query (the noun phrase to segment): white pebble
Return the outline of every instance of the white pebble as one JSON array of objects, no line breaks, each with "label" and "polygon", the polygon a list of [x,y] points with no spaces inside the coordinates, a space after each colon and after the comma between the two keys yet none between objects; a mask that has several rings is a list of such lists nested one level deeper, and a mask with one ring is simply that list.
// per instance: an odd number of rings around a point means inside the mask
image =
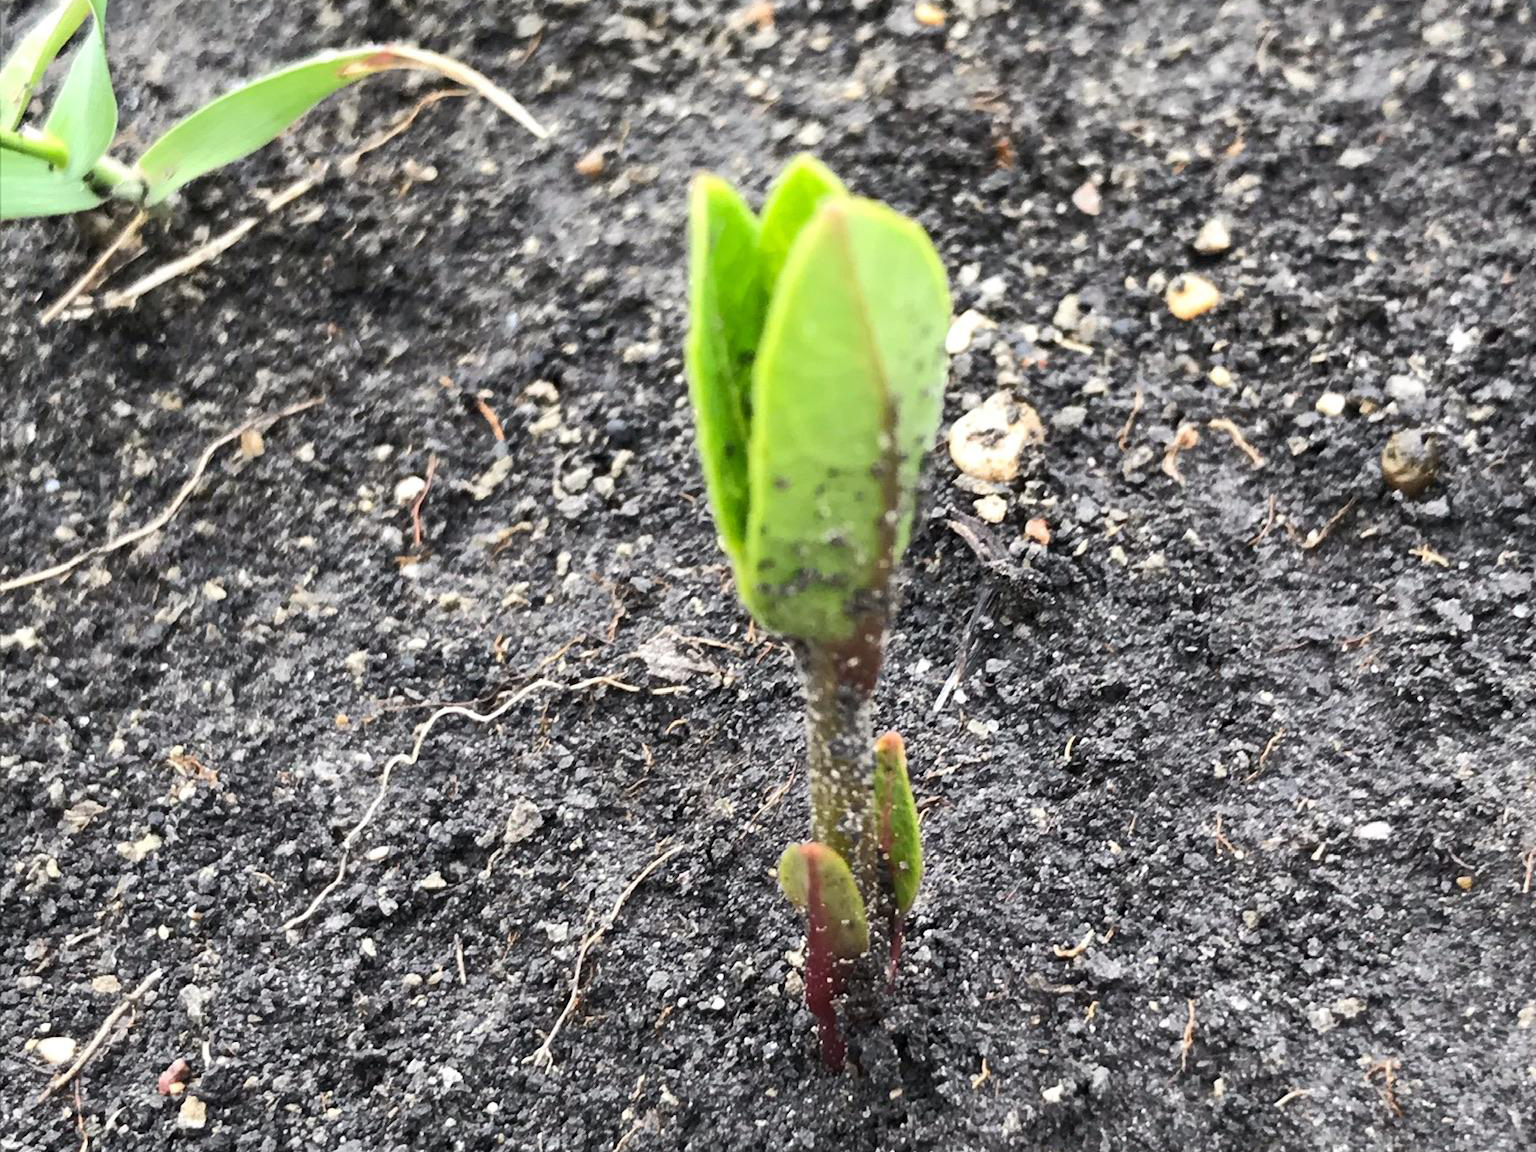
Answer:
[{"label": "white pebble", "polygon": [[1316,411],[1323,416],[1332,418],[1340,416],[1344,413],[1346,405],[1346,398],[1343,394],[1331,391],[1322,393],[1318,398],[1315,404]]},{"label": "white pebble", "polygon": [[975,334],[980,328],[994,326],[994,322],[975,310],[968,310],[952,322],[945,339],[945,351],[951,355],[957,355],[967,350],[970,346]]},{"label": "white pebble", "polygon": [[1392,835],[1392,826],[1386,821],[1379,820],[1360,825],[1353,830],[1356,838],[1367,841],[1382,842],[1390,839]]},{"label": "white pebble", "polygon": [[420,477],[413,475],[402,478],[396,485],[393,494],[394,502],[398,505],[406,505],[411,503],[426,489],[426,481]]},{"label": "white pebble", "polygon": [[979,498],[974,503],[974,509],[977,516],[986,523],[997,524],[1003,521],[1007,512],[1007,503],[1003,496],[991,494]]},{"label": "white pebble", "polygon": [[1007,392],[998,392],[982,404],[961,416],[952,427],[948,441],[950,455],[957,467],[967,476],[992,483],[1006,483],[1018,477],[1021,458],[1026,448],[1044,443],[1044,431],[1038,414],[1030,405],[1014,402]]},{"label": "white pebble", "polygon": [[37,1041],[35,1050],[44,1061],[52,1065],[63,1065],[73,1060],[77,1050],[77,1042],[72,1038],[65,1036],[48,1036]]},{"label": "white pebble", "polygon": [[1212,255],[1224,252],[1230,247],[1232,239],[1229,227],[1221,217],[1213,217],[1205,222],[1192,243],[1192,247],[1199,253]]},{"label": "white pebble", "polygon": [[207,1119],[207,1111],[206,1104],[197,1097],[188,1095],[178,1110],[176,1123],[178,1128],[184,1130],[200,1130],[205,1127]]}]

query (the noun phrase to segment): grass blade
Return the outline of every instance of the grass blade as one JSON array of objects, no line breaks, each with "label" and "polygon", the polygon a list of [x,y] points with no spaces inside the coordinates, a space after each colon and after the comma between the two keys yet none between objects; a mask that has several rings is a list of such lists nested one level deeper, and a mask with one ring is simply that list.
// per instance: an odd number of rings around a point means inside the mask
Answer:
[{"label": "grass blade", "polygon": [[432,70],[473,88],[540,137],[546,132],[516,101],[475,70],[438,54],[400,46],[372,45],[324,53],[258,78],[230,92],[180,121],[149,147],[137,164],[147,186],[146,207],[158,204],[188,182],[243,157],[265,146],[329,95],[378,72],[400,68]]},{"label": "grass blade", "polygon": [[12,52],[0,66],[0,130],[14,129],[20,122],[34,90],[46,70],[91,11],[89,0],[59,0],[24,34]]},{"label": "grass blade", "polygon": [[0,148],[0,219],[5,221],[65,214],[87,210],[100,204],[103,200],[81,181],[50,165],[46,160]]},{"label": "grass blade", "polygon": [[88,37],[76,53],[43,129],[64,141],[70,151],[66,175],[77,179],[83,177],[110,146],[116,131],[118,109],[111,85],[105,35],[106,0],[88,0],[94,20]]}]

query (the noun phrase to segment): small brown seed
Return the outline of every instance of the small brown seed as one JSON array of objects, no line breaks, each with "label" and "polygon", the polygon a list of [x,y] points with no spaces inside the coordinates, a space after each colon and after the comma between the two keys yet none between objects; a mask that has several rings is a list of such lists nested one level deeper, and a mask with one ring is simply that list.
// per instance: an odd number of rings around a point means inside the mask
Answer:
[{"label": "small brown seed", "polygon": [[1435,478],[1438,461],[1438,453],[1432,439],[1416,429],[1408,429],[1392,434],[1382,452],[1380,466],[1384,480],[1389,486],[1410,498],[1416,497],[1426,490]]}]

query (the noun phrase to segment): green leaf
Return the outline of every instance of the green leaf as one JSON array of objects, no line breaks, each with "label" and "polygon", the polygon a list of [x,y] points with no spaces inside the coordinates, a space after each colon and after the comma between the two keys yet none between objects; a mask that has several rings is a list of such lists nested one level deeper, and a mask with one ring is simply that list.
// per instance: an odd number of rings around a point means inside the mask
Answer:
[{"label": "green leaf", "polygon": [[781,856],[778,872],[780,885],[792,904],[806,913],[811,927],[811,946],[824,945],[831,955],[843,960],[857,959],[869,949],[869,934],[864,903],[848,865],[836,851],[813,840],[789,845]]},{"label": "green leaf", "polygon": [[34,91],[46,70],[91,11],[89,0],[58,0],[26,32],[0,67],[0,130],[12,130],[19,124]]},{"label": "green leaf", "polygon": [[921,880],[923,867],[919,824],[909,779],[904,744],[898,732],[890,731],[881,736],[875,743],[876,763],[874,781],[874,802],[881,853],[887,862],[896,918],[905,917],[915,900]]},{"label": "green leaf", "polygon": [[947,281],[937,254],[922,227],[881,204],[850,196],[827,197],[795,240],[770,304],[754,366],[748,464],[749,507],[744,553],[737,580],[743,598],[765,628],[820,643],[849,639],[870,615],[885,613],[889,577],[909,538],[919,468],[937,428],[947,367],[943,344],[949,313]]},{"label": "green leaf", "polygon": [[269,143],[329,95],[380,71],[403,66],[400,58],[387,46],[372,45],[356,49],[327,52],[269,74],[231,91],[178,122],[148,148],[136,165],[147,185],[146,206],[158,204],[188,182],[246,156]]},{"label": "green leaf", "polygon": [[735,190],[717,177],[703,173],[692,182],[689,210],[689,330],[685,350],[685,366],[696,417],[698,446],[715,519],[728,553],[738,564],[745,535],[749,497],[747,482],[747,448],[749,439],[751,372],[767,304],[758,263],[759,222]]},{"label": "green leaf", "polygon": [[90,209],[100,204],[103,199],[88,188],[83,181],[69,176],[41,159],[0,148],[0,220],[12,220],[64,214]]},{"label": "green leaf", "polygon": [[789,163],[771,187],[763,209],[761,237],[759,243],[763,272],[763,281],[769,293],[773,292],[794,241],[824,199],[830,196],[847,194],[843,184],[826,166],[808,154],[801,154]]},{"label": "green leaf", "polygon": [[86,40],[76,52],[43,129],[63,140],[70,150],[66,175],[82,178],[108,149],[116,132],[118,111],[110,79],[105,34],[106,0],[88,0],[94,19]]}]

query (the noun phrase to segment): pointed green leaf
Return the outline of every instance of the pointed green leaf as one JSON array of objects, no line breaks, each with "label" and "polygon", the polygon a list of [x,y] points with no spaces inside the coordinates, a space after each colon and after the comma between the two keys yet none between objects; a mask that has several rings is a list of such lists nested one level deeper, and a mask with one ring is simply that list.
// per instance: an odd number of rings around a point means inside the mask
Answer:
[{"label": "pointed green leaf", "polygon": [[763,281],[770,295],[781,274],[792,244],[822,202],[829,196],[847,194],[843,184],[826,166],[808,154],[801,154],[790,162],[772,185],[764,205],[759,249],[762,257]]},{"label": "pointed green leaf", "polygon": [[689,287],[690,323],[685,352],[685,362],[697,427],[698,447],[717,527],[733,560],[739,562],[749,503],[747,463],[751,373],[766,307],[757,254],[759,233],[758,221],[737,193],[718,177],[701,173],[692,184],[689,213]]},{"label": "pointed green leaf", "polygon": [[812,947],[824,942],[831,955],[844,960],[855,959],[868,951],[869,935],[864,903],[848,865],[836,851],[813,841],[788,845],[781,857],[778,871],[780,886],[792,903],[806,913],[811,927]]},{"label": "pointed green leaf", "polygon": [[76,52],[43,129],[63,140],[70,150],[66,174],[75,178],[83,177],[108,149],[116,132],[118,112],[110,78],[105,33],[106,0],[89,0],[93,20],[87,38]]},{"label": "pointed green leaf", "polygon": [[920,462],[936,431],[947,367],[943,344],[949,313],[947,277],[923,228],[878,202],[838,195],[825,199],[796,239],[771,300],[754,367],[748,465],[750,503],[739,591],[762,624],[787,635],[824,642],[846,640],[870,612],[883,612],[890,574],[909,537]]},{"label": "pointed green leaf", "polygon": [[160,203],[186,183],[254,152],[269,143],[329,95],[378,72],[402,65],[388,46],[372,46],[324,53],[258,78],[230,92],[181,120],[150,146],[136,165],[147,184],[146,207]]},{"label": "pointed green leaf", "polygon": [[890,730],[876,741],[875,795],[874,802],[881,851],[888,865],[896,918],[904,917],[915,901],[923,870],[919,823],[909,779],[904,744],[898,733]]},{"label": "pointed green leaf", "polygon": [[102,203],[102,198],[90,190],[83,181],[68,176],[62,171],[35,157],[0,149],[0,220],[12,220],[66,214],[92,208]]},{"label": "pointed green leaf", "polygon": [[26,31],[0,67],[0,130],[14,129],[20,122],[33,93],[47,68],[91,11],[89,0],[58,0]]}]

